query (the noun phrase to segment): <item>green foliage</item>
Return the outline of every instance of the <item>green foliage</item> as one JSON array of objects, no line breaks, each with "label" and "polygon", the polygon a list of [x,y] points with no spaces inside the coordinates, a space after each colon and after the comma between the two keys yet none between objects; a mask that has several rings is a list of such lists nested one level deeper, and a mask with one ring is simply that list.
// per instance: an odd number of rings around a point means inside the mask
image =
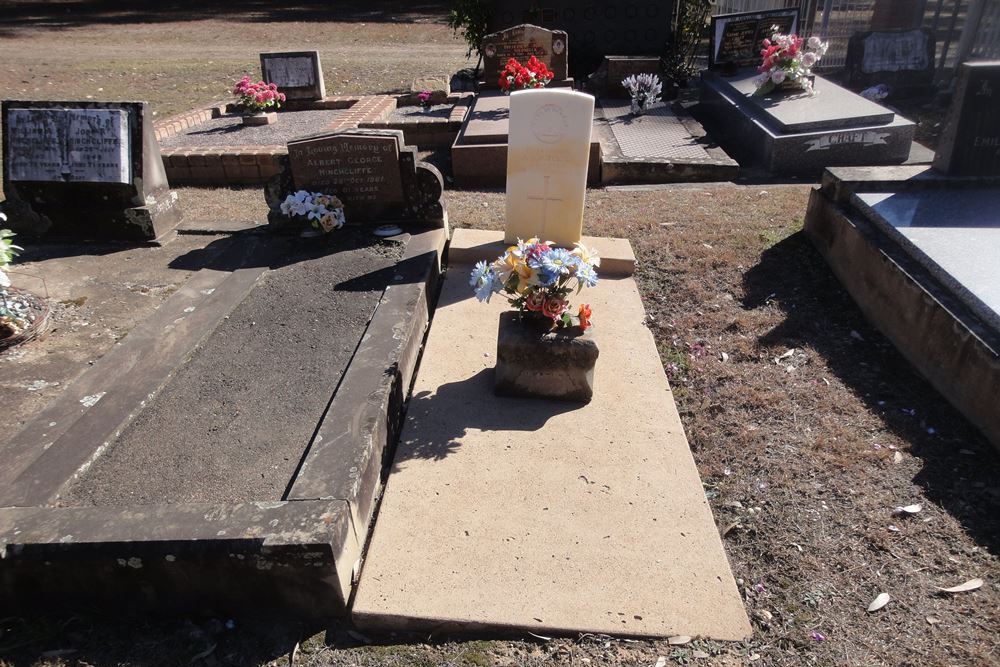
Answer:
[{"label": "green foliage", "polygon": [[456,34],[461,34],[468,44],[466,57],[470,57],[474,51],[481,58],[481,49],[483,39],[487,33],[488,25],[492,10],[488,0],[452,0],[452,8],[450,12],[448,24]]},{"label": "green foliage", "polygon": [[667,72],[674,80],[685,79],[695,74],[694,59],[698,46],[707,35],[709,20],[714,0],[679,0],[677,22],[673,40],[666,56]]}]

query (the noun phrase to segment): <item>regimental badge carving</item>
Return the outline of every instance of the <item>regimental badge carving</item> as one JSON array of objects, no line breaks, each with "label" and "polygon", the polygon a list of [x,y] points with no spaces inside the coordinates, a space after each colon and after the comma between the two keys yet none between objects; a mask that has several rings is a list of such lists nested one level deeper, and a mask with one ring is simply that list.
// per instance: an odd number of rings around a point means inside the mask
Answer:
[{"label": "regimental badge carving", "polygon": [[567,121],[563,112],[557,105],[548,104],[539,108],[535,113],[531,122],[531,130],[538,141],[548,144],[555,144],[562,140],[566,133]]}]

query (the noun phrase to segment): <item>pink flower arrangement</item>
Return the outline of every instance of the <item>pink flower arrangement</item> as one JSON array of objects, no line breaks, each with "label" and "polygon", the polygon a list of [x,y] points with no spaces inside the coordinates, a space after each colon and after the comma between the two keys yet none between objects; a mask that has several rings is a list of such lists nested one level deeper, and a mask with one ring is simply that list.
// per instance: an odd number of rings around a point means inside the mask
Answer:
[{"label": "pink flower arrangement", "polygon": [[269,84],[262,81],[253,82],[247,74],[236,84],[232,92],[237,96],[237,104],[245,110],[254,113],[266,111],[271,108],[278,109],[287,97],[277,89],[277,85],[273,83]]},{"label": "pink flower arrangement", "polygon": [[807,40],[794,34],[787,35],[777,32],[777,27],[773,27],[772,38],[762,40],[762,63],[758,68],[759,75],[755,80],[756,88],[754,95],[765,95],[786,81],[793,82],[811,95],[813,94],[812,79],[812,68],[826,52],[829,45],[814,35]]}]

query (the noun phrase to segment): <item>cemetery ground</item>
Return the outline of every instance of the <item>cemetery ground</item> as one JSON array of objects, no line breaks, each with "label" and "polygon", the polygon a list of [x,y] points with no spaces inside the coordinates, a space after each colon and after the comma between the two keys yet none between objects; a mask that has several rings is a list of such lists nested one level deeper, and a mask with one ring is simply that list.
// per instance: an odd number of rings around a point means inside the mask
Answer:
[{"label": "cemetery ground", "polygon": [[[874,331],[801,231],[809,186],[772,184],[696,184],[644,190],[588,190],[584,233],[629,238],[639,261],[637,282],[719,530],[754,627],[754,638],[744,643],[629,641],[592,635],[565,639],[360,635],[345,623],[311,624],[271,617],[261,608],[233,618],[204,613],[178,618],[142,617],[92,609],[51,609],[47,615],[24,617],[0,610],[0,665],[232,664],[357,665],[655,665],[660,655],[671,665],[1000,665],[996,628],[1000,626],[1000,464],[995,450]],[[317,17],[308,6],[242,23],[204,8],[199,20],[171,14],[155,23],[101,12],[74,23],[52,9],[48,21],[15,20],[27,5],[0,3],[9,20],[0,29],[0,89],[23,97],[148,99],[162,117],[223,97],[233,79],[256,66],[256,52],[285,45],[287,31]],[[33,262],[22,268],[72,290],[57,304],[38,378],[74,375],[132,328],[187,277],[182,272],[134,271],[148,248]],[[451,72],[465,65],[463,47],[441,22],[440,6],[394,15],[386,2],[386,21],[376,10],[347,5],[350,21],[313,21],[300,45],[323,49],[328,94],[399,90],[424,70]],[[181,188],[178,192],[189,224],[236,229],[264,222],[267,211],[259,187],[242,190]],[[504,193],[448,190],[445,195],[454,227],[503,228]],[[2,384],[2,392],[14,398],[0,418],[4,436],[63,387]],[[225,236],[182,234],[163,250],[180,255]],[[979,591],[949,595],[937,590],[975,578],[987,581]],[[867,614],[866,607],[880,591],[893,596],[886,608]],[[9,352],[0,356],[0,369],[18,362]],[[920,504],[916,514],[897,513],[896,507]],[[140,35],[138,49],[120,35]]]}]

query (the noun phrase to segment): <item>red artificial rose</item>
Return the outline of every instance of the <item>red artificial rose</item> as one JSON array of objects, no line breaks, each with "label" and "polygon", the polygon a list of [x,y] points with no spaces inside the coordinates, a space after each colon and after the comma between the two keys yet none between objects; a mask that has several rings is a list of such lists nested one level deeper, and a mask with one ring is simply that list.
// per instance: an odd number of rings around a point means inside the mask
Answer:
[{"label": "red artificial rose", "polygon": [[545,300],[544,292],[536,291],[530,294],[525,300],[525,306],[527,310],[534,312],[542,311]]}]

